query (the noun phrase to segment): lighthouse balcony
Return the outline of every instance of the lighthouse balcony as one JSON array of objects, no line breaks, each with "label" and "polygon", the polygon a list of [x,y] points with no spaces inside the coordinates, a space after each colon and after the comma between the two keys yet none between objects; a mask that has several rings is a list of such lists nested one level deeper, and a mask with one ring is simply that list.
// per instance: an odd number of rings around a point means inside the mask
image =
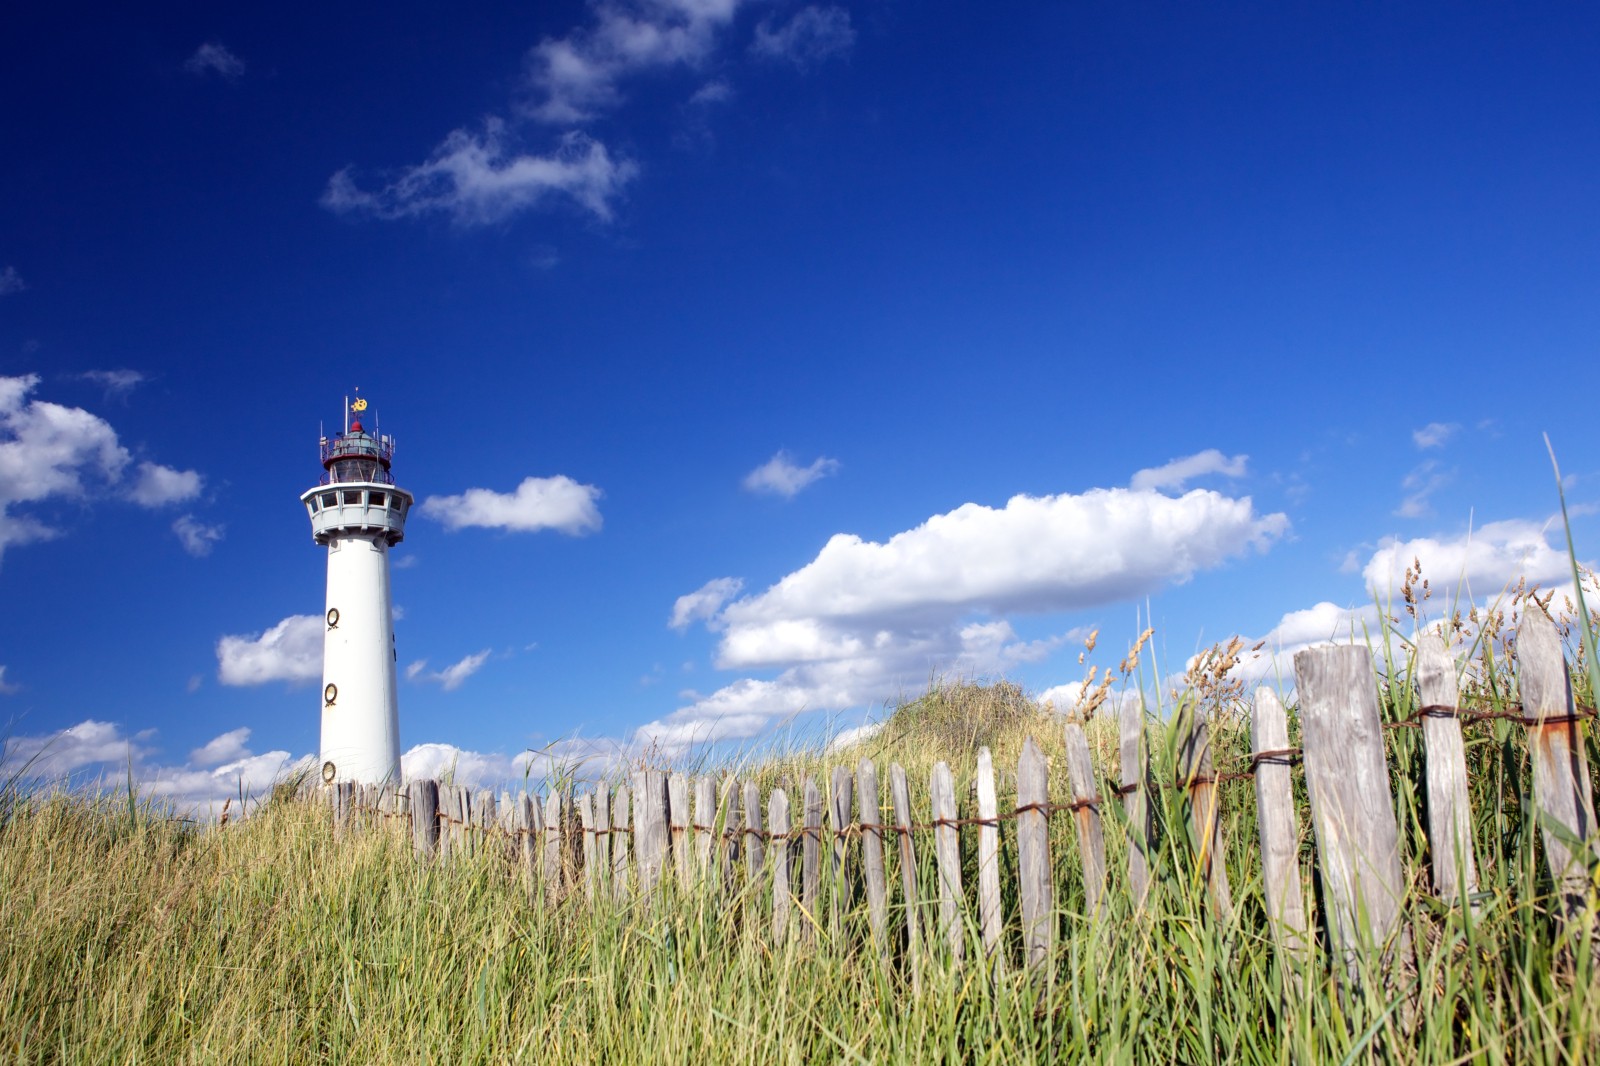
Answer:
[{"label": "lighthouse balcony", "polygon": [[320,486],[303,494],[301,498],[313,525],[313,538],[318,545],[326,545],[333,536],[383,534],[389,545],[403,541],[405,519],[414,501],[410,494],[380,481]]}]

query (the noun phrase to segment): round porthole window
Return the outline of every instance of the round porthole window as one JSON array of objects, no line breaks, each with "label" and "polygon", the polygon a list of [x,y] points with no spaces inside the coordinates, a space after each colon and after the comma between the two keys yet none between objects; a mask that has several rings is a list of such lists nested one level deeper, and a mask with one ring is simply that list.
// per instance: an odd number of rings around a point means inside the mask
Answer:
[{"label": "round porthole window", "polygon": [[336,608],[330,608],[327,612],[326,619],[329,630],[337,628],[340,618],[340,611]]},{"label": "round porthole window", "polygon": [[323,780],[327,783],[332,783],[336,775],[336,769],[335,764],[331,761],[326,761],[322,767],[322,774]]},{"label": "round porthole window", "polygon": [[329,707],[334,706],[338,695],[338,690],[336,684],[330,683],[326,685],[324,692],[325,707]]}]

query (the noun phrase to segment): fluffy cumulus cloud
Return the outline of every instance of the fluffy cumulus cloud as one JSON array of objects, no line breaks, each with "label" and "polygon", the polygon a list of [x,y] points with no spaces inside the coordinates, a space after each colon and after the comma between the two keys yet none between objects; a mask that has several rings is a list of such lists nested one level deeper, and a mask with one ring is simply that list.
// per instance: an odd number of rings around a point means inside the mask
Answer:
[{"label": "fluffy cumulus cloud", "polygon": [[1436,593],[1462,588],[1467,597],[1492,597],[1525,578],[1529,585],[1537,584],[1547,587],[1570,585],[1570,563],[1564,547],[1551,545],[1551,524],[1518,519],[1490,523],[1453,537],[1431,537],[1384,541],[1361,572],[1367,584],[1381,599],[1394,595],[1404,580],[1405,570],[1418,560]]},{"label": "fluffy cumulus cloud", "polygon": [[1248,455],[1228,457],[1216,449],[1208,449],[1197,454],[1172,460],[1162,466],[1140,470],[1131,478],[1130,487],[1136,490],[1157,490],[1182,491],[1190,480],[1209,475],[1221,475],[1230,478],[1243,478],[1247,471]]},{"label": "fluffy cumulus cloud", "polygon": [[597,502],[602,493],[597,487],[580,483],[563,475],[547,478],[527,477],[513,493],[499,493],[489,489],[473,488],[459,495],[429,497],[420,506],[421,513],[442,523],[449,531],[472,527],[496,528],[514,532],[531,532],[552,529],[571,535],[581,535],[597,531],[603,525]]},{"label": "fluffy cumulus cloud", "polygon": [[202,476],[194,470],[179,470],[146,461],[139,463],[135,478],[128,490],[129,499],[141,506],[154,508],[177,502],[187,501],[199,495],[203,486]]},{"label": "fluffy cumulus cloud", "polygon": [[288,617],[259,634],[223,636],[217,643],[216,650],[219,665],[218,679],[224,685],[249,686],[279,681],[303,682],[321,679],[325,621],[318,615],[297,615]]},{"label": "fluffy cumulus cloud", "polygon": [[123,478],[133,459],[110,423],[85,410],[31,398],[41,379],[36,375],[0,378],[0,554],[8,546],[55,537],[60,531],[36,516],[18,510],[53,499],[84,499],[122,485],[124,494],[136,503],[152,507],[191,497],[201,489],[201,475],[146,462],[139,463],[131,483]]},{"label": "fluffy cumulus cloud", "polygon": [[601,220],[611,220],[616,202],[639,169],[631,161],[614,158],[602,143],[580,132],[570,131],[547,153],[518,152],[503,121],[491,118],[480,132],[461,129],[452,132],[426,162],[407,168],[377,189],[359,188],[350,167],[339,171],[330,180],[320,202],[334,212],[394,219],[434,214],[447,216],[459,225],[472,226],[497,222],[554,198],[572,202]]},{"label": "fluffy cumulus cloud", "polygon": [[247,727],[241,727],[218,735],[206,744],[190,753],[190,763],[200,767],[210,767],[233,762],[250,754],[247,743],[252,731]]},{"label": "fluffy cumulus cloud", "polygon": [[485,649],[477,653],[469,655],[440,671],[427,671],[427,660],[419,660],[410,664],[406,671],[406,679],[420,682],[438,684],[445,691],[455,691],[469,678],[479,671],[488,660],[491,654],[490,649]]},{"label": "fluffy cumulus cloud", "polygon": [[741,484],[748,491],[792,498],[819,479],[837,472],[840,464],[833,458],[819,457],[807,466],[799,466],[787,451],[780,450],[772,458],[746,475]]},{"label": "fluffy cumulus cloud", "polygon": [[1021,639],[1004,615],[1092,607],[1145,594],[1250,551],[1266,549],[1288,530],[1284,514],[1258,514],[1250,501],[1199,489],[1175,498],[1151,490],[1109,489],[1074,495],[1014,498],[1000,509],[970,503],[879,543],[844,534],[834,536],[813,561],[760,593],[728,601],[712,614],[703,606],[732,591],[709,586],[678,602],[718,633],[717,666],[733,670],[778,669],[775,678],[742,678],[708,695],[692,695],[689,704],[640,730],[638,740],[668,747],[758,735],[777,720],[806,711],[858,707],[924,684],[931,670],[978,675],[1045,658],[1065,638]]},{"label": "fluffy cumulus cloud", "polygon": [[457,784],[474,787],[515,786],[525,782],[536,783],[555,776],[594,779],[608,775],[625,764],[622,747],[612,741],[577,738],[560,741],[538,750],[527,750],[514,754],[476,752],[445,743],[431,742],[415,745],[401,756],[403,780],[448,779]]},{"label": "fluffy cumulus cloud", "polygon": [[784,60],[804,69],[824,60],[848,51],[854,43],[856,35],[848,11],[840,7],[814,5],[803,8],[785,20],[774,17],[766,19],[757,27],[751,49],[754,54],[771,59]]},{"label": "fluffy cumulus cloud", "polygon": [[725,604],[743,589],[743,580],[733,577],[724,577],[711,580],[695,591],[678,597],[675,603],[669,624],[673,629],[682,630],[697,621],[707,621],[713,619]]},{"label": "fluffy cumulus cloud", "polygon": [[215,75],[231,81],[240,78],[245,72],[245,64],[241,59],[220,42],[212,41],[200,45],[184,64],[187,71],[198,76]]},{"label": "fluffy cumulus cloud", "polygon": [[219,524],[207,524],[199,521],[193,515],[185,514],[176,519],[171,526],[187,554],[198,558],[209,555],[216,544],[222,540],[226,528]]}]

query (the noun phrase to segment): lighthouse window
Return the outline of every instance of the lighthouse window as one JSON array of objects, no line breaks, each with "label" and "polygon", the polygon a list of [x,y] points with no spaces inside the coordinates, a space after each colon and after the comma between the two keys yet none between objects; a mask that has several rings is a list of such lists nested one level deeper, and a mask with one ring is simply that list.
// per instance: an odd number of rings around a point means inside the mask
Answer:
[{"label": "lighthouse window", "polygon": [[322,507],[329,508],[337,506],[338,502],[336,494],[332,493],[323,493],[320,498]]},{"label": "lighthouse window", "polygon": [[374,507],[384,507],[386,504],[386,496],[384,492],[371,492],[369,495],[370,505]]}]

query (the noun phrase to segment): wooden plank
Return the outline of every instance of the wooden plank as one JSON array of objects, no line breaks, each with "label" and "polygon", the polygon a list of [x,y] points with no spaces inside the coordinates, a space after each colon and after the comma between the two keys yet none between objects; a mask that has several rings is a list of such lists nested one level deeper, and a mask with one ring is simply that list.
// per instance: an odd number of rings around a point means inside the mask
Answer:
[{"label": "wooden plank", "polygon": [[952,776],[948,765],[941,761],[935,764],[931,774],[930,789],[935,841],[935,851],[940,897],[941,930],[953,960],[959,962],[963,954],[963,931],[961,919],[962,888],[960,862],[959,829],[953,824],[958,816]]},{"label": "wooden plank", "polygon": [[1226,853],[1221,824],[1220,791],[1215,781],[1215,769],[1206,715],[1193,701],[1182,703],[1175,717],[1175,726],[1179,731],[1178,768],[1188,794],[1191,828],[1197,851],[1197,862],[1211,899],[1213,913],[1221,922],[1230,923],[1233,917],[1230,885],[1227,877],[1225,859]]},{"label": "wooden plank", "polygon": [[724,891],[731,890],[738,881],[737,870],[743,843],[743,823],[739,782],[733,774],[725,775],[721,788],[722,828],[720,882]]},{"label": "wooden plank", "polygon": [[815,780],[808,776],[803,782],[801,904],[805,915],[801,930],[802,940],[814,940],[819,921],[818,902],[820,893],[823,813],[823,800]]},{"label": "wooden plank", "polygon": [[612,810],[612,832],[611,839],[612,855],[613,889],[617,900],[625,900],[631,891],[630,878],[630,833],[631,795],[626,785],[619,785],[615,795]]},{"label": "wooden plank", "polygon": [[682,772],[675,772],[670,775],[667,783],[670,848],[675,864],[677,882],[681,886],[687,886],[691,883],[692,873],[690,826],[689,780]]},{"label": "wooden plank", "polygon": [[1055,922],[1048,825],[1048,772],[1044,755],[1030,736],[1025,742],[1018,764],[1017,791],[1017,827],[1019,894],[1021,898],[1023,947],[1026,966],[1031,969],[1047,963],[1053,950]]},{"label": "wooden plank", "polygon": [[634,773],[635,847],[640,893],[645,900],[653,898],[668,861],[669,834],[667,816],[668,797],[666,775],[660,770],[641,770]]},{"label": "wooden plank", "polygon": [[1359,962],[1371,949],[1383,947],[1386,959],[1409,961],[1409,928],[1400,921],[1405,889],[1397,830],[1370,651],[1362,645],[1303,649],[1294,659],[1303,735],[1305,773],[1317,843],[1320,875],[1336,948],[1352,976],[1359,971]]},{"label": "wooden plank", "polygon": [[479,844],[479,852],[486,855],[496,853],[498,844],[493,833],[498,825],[498,805],[494,793],[489,790],[479,790],[475,796],[472,827]]},{"label": "wooden plank", "polygon": [[[1563,920],[1592,926],[1594,915],[1585,902],[1591,890],[1587,870],[1600,856],[1585,740],[1580,721],[1576,720],[1566,662],[1555,626],[1543,612],[1525,603],[1516,643],[1523,714],[1537,722],[1527,728],[1533,770],[1533,797],[1540,821],[1547,864],[1558,893]],[[1555,828],[1584,844],[1574,848]]]},{"label": "wooden plank", "polygon": [[612,839],[613,835],[610,796],[610,786],[604,780],[596,785],[594,797],[596,835],[595,840],[595,857],[596,863],[595,876],[597,892],[602,899],[608,896],[613,877],[612,852]]},{"label": "wooden plank", "polygon": [[907,952],[915,982],[920,988],[921,929],[915,851],[912,835],[912,811],[907,777],[903,767],[896,763],[890,766],[890,788],[894,812],[907,935]]},{"label": "wooden plank", "polygon": [[1154,837],[1153,810],[1149,792],[1150,782],[1147,770],[1147,751],[1144,741],[1144,714],[1142,704],[1135,700],[1124,700],[1119,710],[1120,758],[1120,780],[1128,829],[1128,865],[1129,887],[1137,911],[1146,905],[1150,888]]},{"label": "wooden plank", "polygon": [[1267,687],[1257,689],[1252,707],[1251,741],[1255,756],[1254,782],[1263,872],[1263,888],[1270,927],[1277,944],[1297,956],[1309,946],[1303,886],[1298,858],[1299,836],[1293,786],[1286,713],[1276,694]]},{"label": "wooden plank", "polygon": [[856,776],[864,875],[869,909],[869,922],[872,938],[880,953],[885,953],[887,946],[886,934],[887,902],[883,846],[884,834],[880,805],[877,771],[870,759],[859,760]]},{"label": "wooden plank", "polygon": [[980,922],[986,956],[998,965],[1003,959],[1002,943],[1003,921],[1000,881],[998,806],[992,756],[989,747],[981,747],[978,753],[976,783],[978,815],[982,823],[979,828],[979,854],[978,865]]},{"label": "wooden plank", "polygon": [[523,797],[527,829],[522,856],[529,893],[542,892],[543,884],[542,879],[539,875],[540,860],[543,844],[544,821],[543,808],[538,798],[530,794]]},{"label": "wooden plank", "polygon": [[1464,745],[1459,719],[1455,717],[1460,701],[1455,665],[1440,634],[1428,632],[1417,635],[1415,691],[1421,708],[1434,708],[1422,715],[1422,730],[1426,756],[1428,803],[1429,846],[1434,888],[1439,897],[1452,904],[1477,890]]},{"label": "wooden plank", "polygon": [[763,841],[762,813],[758,787],[754,782],[746,781],[743,786],[744,835],[743,844],[745,856],[748,886],[753,896],[758,896],[762,880],[762,872],[765,856],[765,846]]},{"label": "wooden plank", "polygon": [[716,783],[710,775],[702,775],[695,779],[694,796],[694,818],[696,878],[702,885],[709,879],[714,856],[716,812]]},{"label": "wooden plank", "polygon": [[579,800],[578,808],[583,841],[582,851],[584,868],[583,877],[586,896],[592,903],[596,896],[597,840],[594,807],[594,795],[585,793]]},{"label": "wooden plank", "polygon": [[768,815],[772,863],[772,937],[775,944],[782,945],[788,936],[792,895],[790,882],[791,850],[789,801],[783,789],[774,789],[769,798]]},{"label": "wooden plank", "polygon": [[1105,844],[1101,813],[1101,797],[1086,737],[1079,723],[1069,721],[1064,727],[1068,776],[1073,798],[1073,817],[1076,825],[1083,864],[1087,914],[1092,918],[1099,914],[1106,883]]},{"label": "wooden plank", "polygon": [[546,799],[544,814],[544,840],[542,873],[544,881],[551,890],[558,891],[562,887],[563,869],[561,846],[564,826],[563,809],[563,797],[559,791],[552,789]]},{"label": "wooden plank", "polygon": [[842,766],[833,768],[830,777],[830,791],[831,871],[834,882],[834,904],[833,911],[834,929],[840,929],[843,917],[854,907],[853,885],[849,863],[849,843],[853,827],[851,817],[853,782],[848,769]]},{"label": "wooden plank", "polygon": [[437,856],[439,847],[438,794],[438,782],[431,780],[414,780],[410,786],[410,808],[414,850],[422,857],[431,859]]}]

